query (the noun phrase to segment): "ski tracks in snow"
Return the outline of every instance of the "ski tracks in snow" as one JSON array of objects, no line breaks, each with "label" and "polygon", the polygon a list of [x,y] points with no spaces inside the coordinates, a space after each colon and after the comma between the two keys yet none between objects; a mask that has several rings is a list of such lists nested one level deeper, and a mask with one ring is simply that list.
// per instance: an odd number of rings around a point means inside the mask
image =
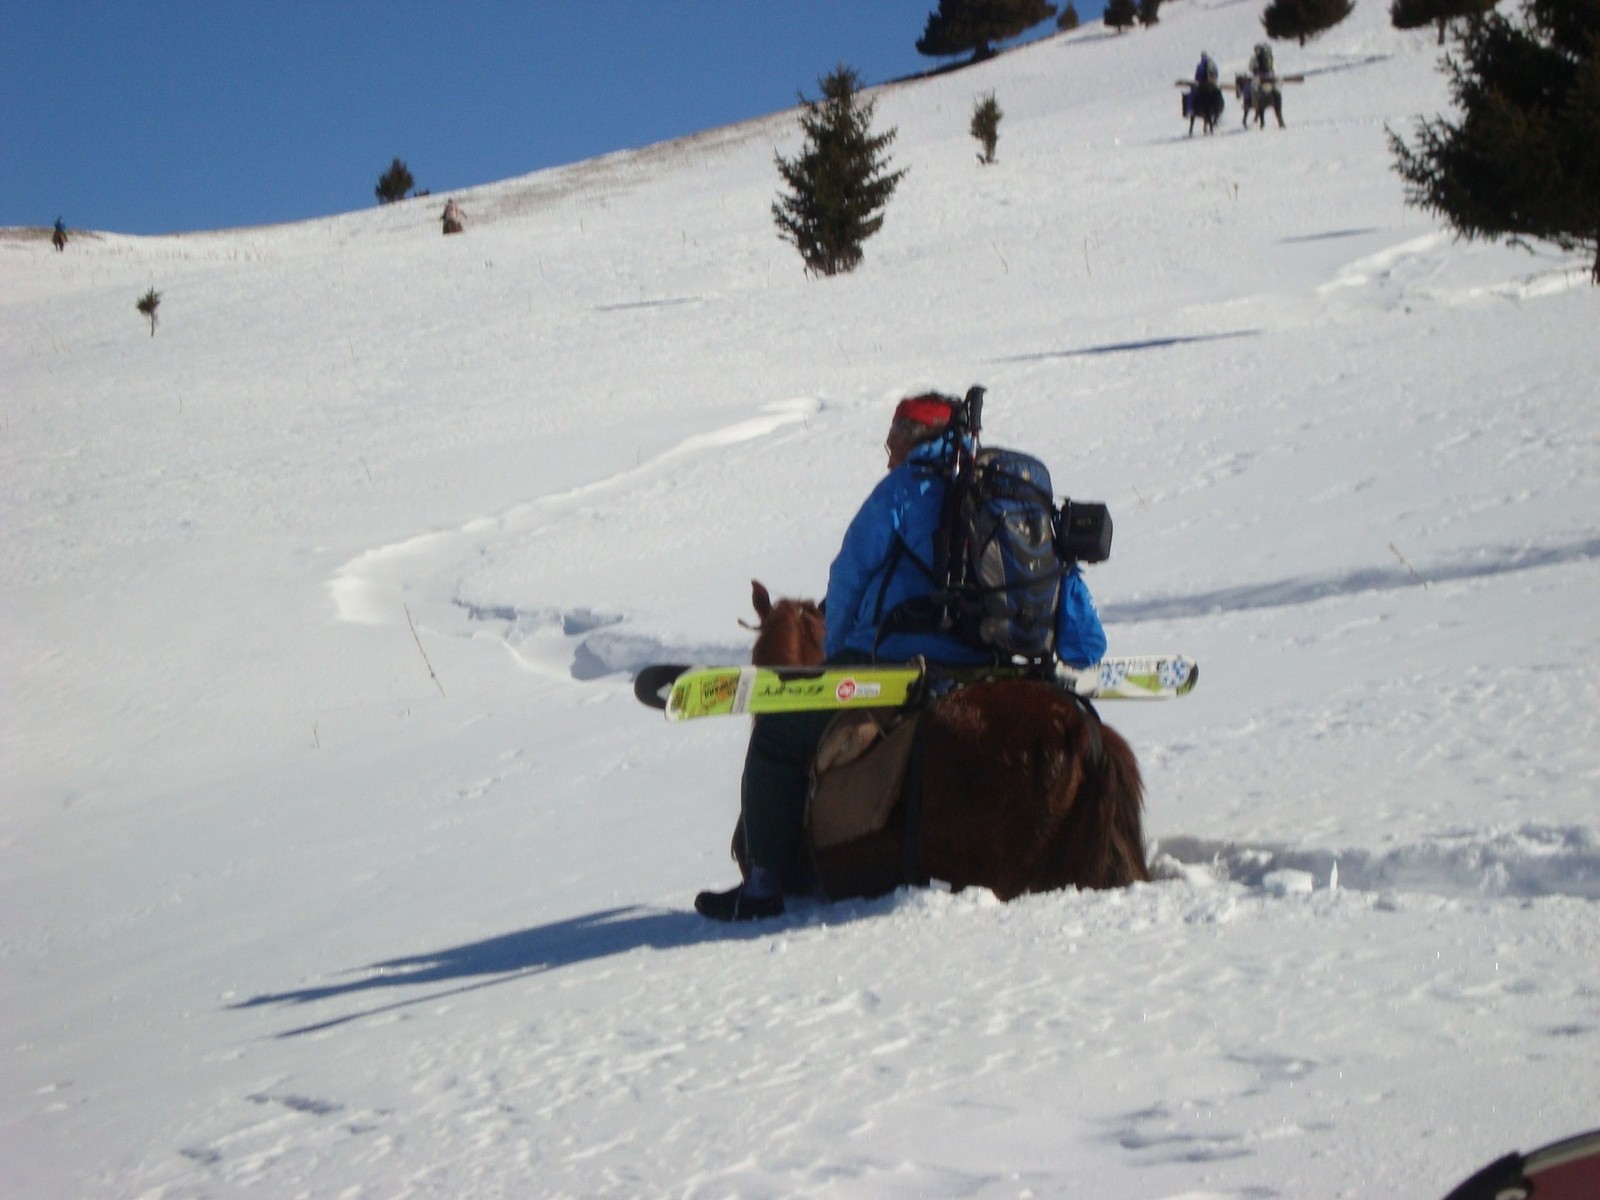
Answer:
[{"label": "ski tracks in snow", "polygon": [[339,619],[367,625],[404,626],[409,616],[429,634],[471,638],[488,633],[502,638],[519,667],[546,676],[587,680],[622,671],[633,672],[653,660],[716,661],[743,654],[744,646],[667,643],[660,636],[629,626],[629,614],[605,607],[542,605],[532,597],[484,604],[464,597],[463,580],[486,561],[506,556],[536,558],[538,538],[592,501],[634,487],[648,494],[630,503],[647,504],[652,489],[669,485],[725,450],[768,437],[811,418],[823,407],[819,400],[807,397],[769,403],[758,415],[685,439],[649,461],[617,474],[529,502],[500,515],[475,519],[455,530],[426,533],[365,552],[342,566],[329,583]]},{"label": "ski tracks in snow", "polygon": [[1336,272],[1334,277],[1317,290],[1318,298],[1327,301],[1366,293],[1376,297],[1383,307],[1401,307],[1415,303],[1432,303],[1453,306],[1536,299],[1584,288],[1589,284],[1584,268],[1569,254],[1518,279],[1506,279],[1499,268],[1483,279],[1456,279],[1452,273],[1459,270],[1464,256],[1449,232],[1433,231],[1354,259]]}]

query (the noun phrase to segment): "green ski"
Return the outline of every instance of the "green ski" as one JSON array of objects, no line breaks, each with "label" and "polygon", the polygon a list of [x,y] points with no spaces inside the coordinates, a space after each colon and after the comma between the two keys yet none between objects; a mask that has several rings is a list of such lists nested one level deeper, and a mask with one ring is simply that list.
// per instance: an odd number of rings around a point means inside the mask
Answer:
[{"label": "green ski", "polygon": [[[903,707],[917,702],[929,687],[946,682],[958,685],[983,679],[1026,678],[1031,670],[1021,667],[931,668],[915,663],[809,667],[699,666],[660,664],[646,667],[635,680],[635,695],[641,702],[664,711],[670,722],[709,716],[881,707]],[[1109,658],[1086,669],[1057,665],[1054,682],[1078,694],[1097,699],[1166,699],[1187,694],[1197,684],[1198,665],[1180,655]]]}]

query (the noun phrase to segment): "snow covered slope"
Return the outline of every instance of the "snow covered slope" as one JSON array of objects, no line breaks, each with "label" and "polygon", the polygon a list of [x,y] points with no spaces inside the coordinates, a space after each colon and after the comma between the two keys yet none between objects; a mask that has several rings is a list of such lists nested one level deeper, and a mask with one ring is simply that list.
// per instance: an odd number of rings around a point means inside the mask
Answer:
[{"label": "snow covered slope", "polygon": [[[1384,135],[1448,104],[1432,33],[1398,34],[1373,4],[1307,47],[1278,46],[1288,129],[1242,130],[1232,101],[1216,136],[1187,138],[1173,86],[1205,48],[1232,72],[1260,37],[1256,5],[1183,0],[1151,30],[1109,36],[1097,24],[958,72],[874,92],[906,179],[855,275],[809,280],[771,225],[775,154],[799,144],[793,113],[461,193],[468,232],[440,237],[437,197],[297,225],[168,238],[81,236],[60,256],[41,241],[0,234],[0,601],[5,689],[0,735],[0,1155],[8,1196],[109,1196],[1436,1197],[1487,1159],[1600,1124],[1600,533],[1595,399],[1600,301],[1581,258],[1461,242],[1403,201]],[[909,388],[988,386],[987,438],[1038,452],[1065,491],[1113,505],[1116,551],[1089,575],[1117,654],[1182,649],[1205,665],[1200,689],[1176,704],[1106,708],[1145,766],[1156,884],[1021,900],[929,892],[799,911],[759,929],[712,929],[689,911],[695,889],[727,885],[743,723],[669,727],[631,699],[629,674],[650,660],[742,658],[751,576],[786,594],[820,594],[841,529],[877,476],[889,405]],[[1004,112],[996,166],[980,166],[967,127],[974,99],[993,90]],[[133,304],[151,286],[162,295],[155,337]]]}]

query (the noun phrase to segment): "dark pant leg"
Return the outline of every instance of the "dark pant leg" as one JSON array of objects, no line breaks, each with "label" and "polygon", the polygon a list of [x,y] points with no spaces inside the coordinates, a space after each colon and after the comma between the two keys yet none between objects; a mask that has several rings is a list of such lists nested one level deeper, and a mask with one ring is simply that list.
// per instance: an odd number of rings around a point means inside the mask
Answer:
[{"label": "dark pant leg", "polygon": [[768,714],[754,718],[741,786],[741,803],[747,851],[751,866],[775,871],[787,889],[794,890],[804,887],[808,873],[803,852],[805,804],[808,796],[811,762],[824,729],[836,714],[831,711]]}]

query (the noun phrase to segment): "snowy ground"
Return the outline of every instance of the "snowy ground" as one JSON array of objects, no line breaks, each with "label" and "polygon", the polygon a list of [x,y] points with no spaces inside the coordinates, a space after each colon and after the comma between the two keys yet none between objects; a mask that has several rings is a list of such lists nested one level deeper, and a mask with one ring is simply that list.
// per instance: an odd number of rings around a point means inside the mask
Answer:
[{"label": "snowy ground", "polygon": [[[1232,100],[1216,137],[1187,139],[1172,84],[1206,47],[1230,73],[1260,34],[1255,6],[1187,0],[1149,31],[1109,37],[1094,25],[967,70],[876,93],[906,179],[854,276],[809,280],[770,224],[775,152],[798,145],[793,114],[461,193],[468,233],[439,237],[439,197],[297,225],[158,239],[82,234],[62,256],[26,230],[0,233],[0,600],[5,688],[0,735],[0,1158],[7,1196],[1229,1197],[1440,1196],[1482,1162],[1600,1124],[1600,451],[1596,434],[1600,301],[1583,258],[1461,243],[1404,202],[1383,138],[1448,104],[1432,32],[1398,35],[1375,4],[1307,47],[1278,46],[1288,129],[1243,132]],[[1039,452],[1065,492],[1113,505],[1115,556],[1090,574],[1116,654],[1180,649],[1203,663],[1201,687],[1179,703],[1106,708],[1141,756],[1158,883],[1115,893],[994,898],[931,892],[794,912],[757,929],[711,928],[689,910],[695,889],[727,883],[743,723],[670,727],[631,699],[630,673],[651,660],[742,658],[751,576],[786,594],[819,594],[841,529],[878,474],[888,407],[910,387],[988,385],[988,440]],[[997,166],[979,167],[967,126],[974,99],[993,88],[1004,112]],[[162,294],[155,337],[133,306],[149,286]]]}]

